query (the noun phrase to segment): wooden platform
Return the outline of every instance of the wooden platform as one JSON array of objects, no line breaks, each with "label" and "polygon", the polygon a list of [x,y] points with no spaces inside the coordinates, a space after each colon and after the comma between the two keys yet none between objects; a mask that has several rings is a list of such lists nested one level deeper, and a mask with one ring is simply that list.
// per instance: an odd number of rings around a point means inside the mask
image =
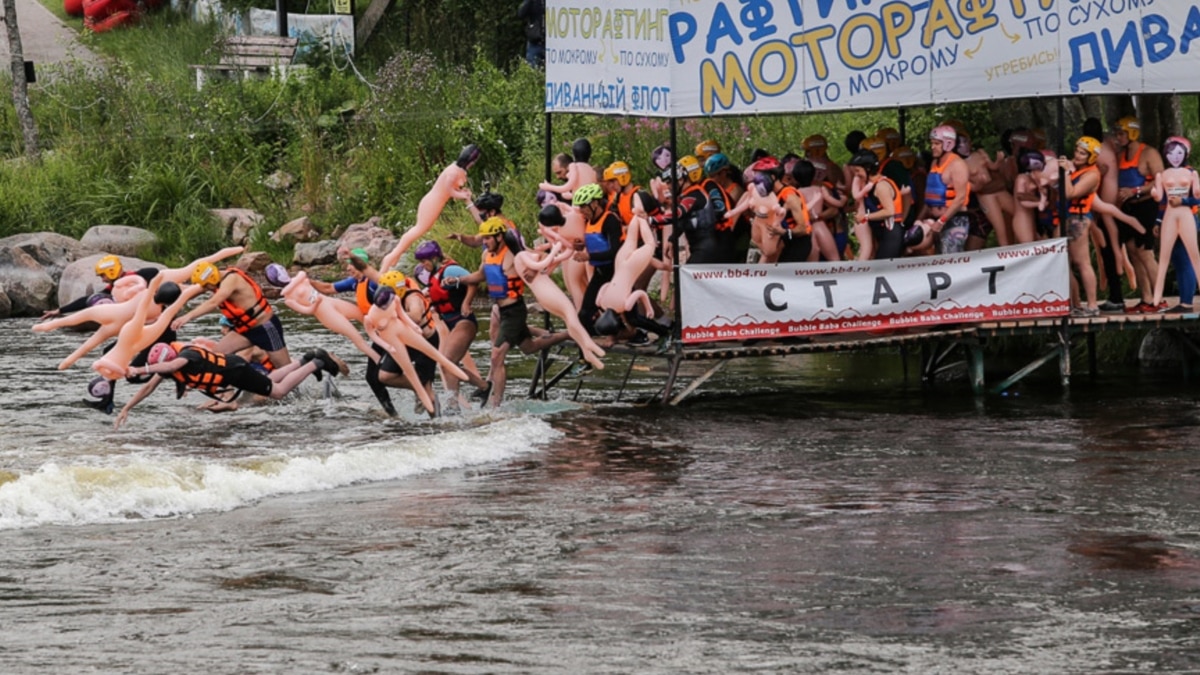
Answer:
[{"label": "wooden platform", "polygon": [[[693,392],[732,359],[837,352],[860,352],[884,349],[900,349],[902,353],[917,352],[921,354],[923,381],[932,381],[940,373],[952,367],[967,367],[973,390],[976,394],[1001,393],[1030,373],[1051,362],[1058,362],[1061,384],[1068,387],[1071,373],[1070,349],[1074,341],[1082,339],[1087,343],[1089,372],[1096,372],[1094,336],[1107,332],[1148,332],[1155,329],[1177,330],[1182,338],[1188,331],[1200,331],[1200,312],[1150,314],[1106,314],[1092,318],[1069,317],[1023,321],[1007,321],[828,335],[777,340],[713,342],[687,345],[680,343],[668,344],[665,349],[657,345],[634,346],[617,344],[608,351],[631,356],[630,370],[637,359],[667,359],[668,378],[661,397],[663,404],[677,404]],[[1046,335],[1052,347],[1012,375],[989,387],[984,380],[983,345],[990,338]],[[715,361],[709,369],[676,392],[676,382],[682,361]],[[546,380],[542,393],[564,376],[565,372]],[[1200,352],[1188,339],[1182,339],[1198,356]]]}]

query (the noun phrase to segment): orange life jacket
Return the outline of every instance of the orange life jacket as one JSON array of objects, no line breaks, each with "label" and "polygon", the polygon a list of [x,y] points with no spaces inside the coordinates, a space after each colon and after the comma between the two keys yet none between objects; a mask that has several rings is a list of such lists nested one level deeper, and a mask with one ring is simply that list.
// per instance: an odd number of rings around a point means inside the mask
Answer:
[{"label": "orange life jacket", "polygon": [[192,361],[182,369],[174,371],[170,376],[176,381],[177,398],[181,398],[187,388],[195,389],[207,395],[215,397],[224,386],[223,371],[227,364],[226,357],[222,354],[216,353],[198,346],[172,341],[171,346],[178,354],[188,349],[201,355],[205,364],[204,371],[197,373],[185,373]]},{"label": "orange life jacket", "polygon": [[[1069,206],[1069,213],[1076,214],[1089,214],[1097,192],[1093,191],[1083,198],[1072,199]],[[1090,165],[1071,173],[1070,178],[1072,185],[1076,184],[1081,177],[1086,173],[1090,171],[1100,171],[1096,165]]]},{"label": "orange life jacket", "polygon": [[249,308],[242,308],[227,300],[223,301],[220,306],[220,311],[233,325],[233,330],[240,334],[246,333],[257,326],[259,317],[269,310],[270,306],[257,283],[239,268],[233,267],[225,269],[226,273],[232,272],[240,276],[249,284],[255,295],[254,301]]},{"label": "orange life jacket", "polygon": [[[805,236],[811,234],[811,226],[809,214],[809,208],[803,195],[799,190],[792,186],[784,186],[777,195],[777,197],[781,205],[785,205],[785,214],[783,222],[783,228],[790,230],[795,230],[801,236]],[[802,230],[797,230],[795,220],[790,209],[786,209],[786,202],[792,194],[800,199],[804,221]]]}]

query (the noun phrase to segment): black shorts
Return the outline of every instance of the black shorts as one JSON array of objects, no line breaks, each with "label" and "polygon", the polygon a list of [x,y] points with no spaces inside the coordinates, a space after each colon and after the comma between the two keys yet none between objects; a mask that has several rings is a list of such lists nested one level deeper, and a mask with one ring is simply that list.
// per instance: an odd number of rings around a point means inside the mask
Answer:
[{"label": "black shorts", "polygon": [[[412,363],[421,385],[431,383],[436,375],[437,361],[418,350],[411,347],[406,348],[409,359]],[[376,351],[383,354],[378,367],[381,371],[399,375],[403,374],[402,369],[387,350],[378,345],[372,344]],[[427,340],[436,349],[440,344],[439,334],[435,333]]]},{"label": "black shorts", "polygon": [[528,313],[527,308],[523,300],[519,298],[515,303],[499,307],[500,317],[500,327],[494,342],[494,347],[500,347],[507,343],[513,347],[519,347],[525,340],[533,338],[528,325]]},{"label": "black shorts", "polygon": [[272,315],[271,319],[241,334],[245,337],[254,345],[269,353],[279,351],[286,348],[282,325],[277,315]]},{"label": "black shorts", "polygon": [[1153,232],[1158,217],[1159,203],[1152,199],[1142,199],[1144,200],[1132,203],[1126,201],[1121,207],[1122,212],[1132,216],[1145,228],[1147,234],[1141,234],[1128,225],[1122,222],[1117,221],[1119,241],[1123,244],[1132,240],[1137,247],[1152,251],[1156,249],[1156,239]]}]

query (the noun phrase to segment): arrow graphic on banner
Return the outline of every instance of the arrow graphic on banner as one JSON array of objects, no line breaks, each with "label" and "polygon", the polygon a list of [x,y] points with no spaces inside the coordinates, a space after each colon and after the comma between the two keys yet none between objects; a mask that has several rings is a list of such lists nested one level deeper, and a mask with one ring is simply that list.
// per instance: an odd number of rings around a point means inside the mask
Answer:
[{"label": "arrow graphic on banner", "polygon": [[1007,38],[1014,44],[1018,42],[1021,38],[1019,34],[1014,35],[1009,33],[1004,26],[1002,22],[1000,25],[1002,31]]},{"label": "arrow graphic on banner", "polygon": [[982,46],[984,38],[981,36],[977,45],[973,49],[969,48],[964,50],[964,55],[972,60]]}]

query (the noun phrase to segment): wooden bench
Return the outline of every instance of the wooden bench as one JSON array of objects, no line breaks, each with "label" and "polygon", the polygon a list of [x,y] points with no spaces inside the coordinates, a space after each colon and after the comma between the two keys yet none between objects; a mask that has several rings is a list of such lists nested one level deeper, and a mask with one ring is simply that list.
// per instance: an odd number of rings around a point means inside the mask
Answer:
[{"label": "wooden bench", "polygon": [[292,37],[270,36],[243,36],[239,35],[226,38],[218,43],[217,47],[222,52],[217,64],[190,66],[196,73],[196,84],[198,90],[202,89],[208,78],[217,73],[225,76],[258,77],[287,72],[293,66],[299,39]]}]

